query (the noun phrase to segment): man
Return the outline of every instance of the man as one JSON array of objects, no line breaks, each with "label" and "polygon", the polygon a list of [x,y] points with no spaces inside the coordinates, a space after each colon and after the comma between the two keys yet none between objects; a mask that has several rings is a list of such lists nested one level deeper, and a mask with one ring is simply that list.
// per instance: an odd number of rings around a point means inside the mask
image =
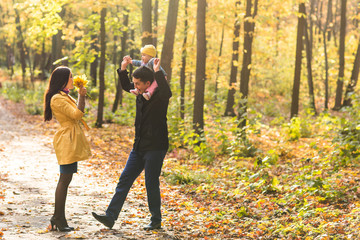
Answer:
[{"label": "man", "polygon": [[[129,156],[125,167],[121,175],[114,195],[106,211],[106,215],[99,215],[93,212],[93,216],[107,227],[111,229],[118,217],[130,188],[135,180],[145,168],[145,179],[149,209],[151,214],[151,223],[143,228],[149,230],[161,228],[161,210],[160,212],[161,200],[159,182],[159,177],[162,169],[163,161],[169,146],[168,139],[167,118],[166,118],[169,101],[172,93],[163,73],[160,69],[160,59],[154,59],[154,72],[145,66],[141,67],[134,71],[133,76],[133,83],[130,82],[126,68],[130,61],[124,58],[121,65],[121,69],[117,69],[123,89],[128,92],[135,87],[141,91],[136,100],[135,138],[133,148]],[[158,87],[149,101],[145,100],[142,95],[154,80],[154,76],[158,84]]]}]

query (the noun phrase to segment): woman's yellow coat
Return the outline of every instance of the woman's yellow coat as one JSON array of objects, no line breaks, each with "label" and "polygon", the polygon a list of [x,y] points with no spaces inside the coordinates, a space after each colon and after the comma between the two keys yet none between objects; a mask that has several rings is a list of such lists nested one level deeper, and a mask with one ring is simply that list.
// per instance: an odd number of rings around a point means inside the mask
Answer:
[{"label": "woman's yellow coat", "polygon": [[53,114],[60,124],[61,126],[56,133],[54,137],[53,143],[55,151],[58,161],[59,165],[70,164],[82,160],[88,159],[91,155],[90,146],[80,125],[80,121],[84,114],[82,111],[77,108],[76,101],[64,92],[60,92],[54,95],[51,100],[51,107]]}]

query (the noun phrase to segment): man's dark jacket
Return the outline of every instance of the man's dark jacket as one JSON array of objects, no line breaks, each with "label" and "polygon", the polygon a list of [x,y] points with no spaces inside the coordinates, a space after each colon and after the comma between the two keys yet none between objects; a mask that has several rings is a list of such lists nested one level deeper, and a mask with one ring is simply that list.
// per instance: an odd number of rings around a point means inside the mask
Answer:
[{"label": "man's dark jacket", "polygon": [[[150,100],[147,101],[140,93],[136,99],[136,108],[135,131],[135,137],[133,149],[136,151],[163,150],[167,150],[169,146],[167,122],[167,111],[170,97],[173,95],[162,71],[159,71],[154,74],[158,87],[153,94]],[[130,92],[131,89],[134,89],[134,83],[130,82],[128,71],[119,69],[117,70],[123,90]]]}]

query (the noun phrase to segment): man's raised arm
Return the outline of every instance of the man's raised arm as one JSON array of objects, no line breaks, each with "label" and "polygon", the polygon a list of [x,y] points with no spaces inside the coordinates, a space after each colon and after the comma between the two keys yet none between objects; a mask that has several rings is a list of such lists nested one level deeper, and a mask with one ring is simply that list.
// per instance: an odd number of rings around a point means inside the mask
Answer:
[{"label": "man's raised arm", "polygon": [[130,81],[126,68],[129,63],[130,62],[126,59],[124,59],[121,64],[121,68],[117,69],[117,72],[119,76],[120,82],[124,91],[130,92],[130,89],[134,89],[134,84],[131,82]]},{"label": "man's raised arm", "polygon": [[169,99],[172,95],[172,93],[169,85],[166,79],[164,74],[160,69],[160,59],[156,58],[155,60],[154,58],[154,64],[153,68],[155,73],[155,78],[158,85],[158,87],[159,93],[162,98],[166,98]]}]

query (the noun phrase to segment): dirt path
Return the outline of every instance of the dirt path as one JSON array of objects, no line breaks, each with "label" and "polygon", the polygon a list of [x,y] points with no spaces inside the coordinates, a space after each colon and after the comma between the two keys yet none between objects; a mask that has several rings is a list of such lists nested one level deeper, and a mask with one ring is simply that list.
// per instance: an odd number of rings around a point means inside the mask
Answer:
[{"label": "dirt path", "polygon": [[164,226],[162,230],[155,232],[147,232],[142,230],[142,226],[147,223],[149,218],[146,200],[146,196],[139,198],[139,191],[143,194],[144,190],[139,184],[135,187],[141,190],[137,191],[130,191],[122,213],[113,230],[107,230],[91,217],[91,211],[103,212],[110,201],[117,179],[110,179],[104,174],[94,174],[94,170],[89,163],[84,161],[79,164],[79,173],[75,174],[69,189],[66,212],[69,225],[75,227],[77,231],[69,233],[53,232],[47,230],[54,205],[54,193],[59,174],[56,157],[52,147],[52,135],[47,136],[39,132],[38,128],[12,115],[5,107],[5,101],[0,98],[0,197],[0,238],[8,240],[13,239],[97,239],[176,239],[173,232]]}]

